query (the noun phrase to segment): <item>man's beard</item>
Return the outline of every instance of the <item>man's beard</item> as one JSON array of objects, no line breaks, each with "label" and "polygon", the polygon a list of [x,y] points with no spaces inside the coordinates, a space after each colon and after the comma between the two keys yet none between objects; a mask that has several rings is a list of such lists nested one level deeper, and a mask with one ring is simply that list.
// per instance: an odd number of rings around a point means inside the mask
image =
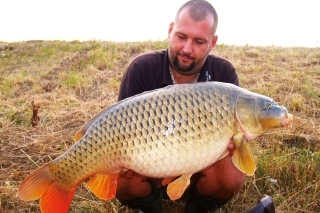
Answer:
[{"label": "man's beard", "polygon": [[181,65],[178,59],[178,57],[175,57],[173,63],[173,64],[175,67],[176,68],[177,68],[179,72],[187,74],[188,72],[192,71],[195,67],[195,62],[193,61],[190,65],[186,67]]}]

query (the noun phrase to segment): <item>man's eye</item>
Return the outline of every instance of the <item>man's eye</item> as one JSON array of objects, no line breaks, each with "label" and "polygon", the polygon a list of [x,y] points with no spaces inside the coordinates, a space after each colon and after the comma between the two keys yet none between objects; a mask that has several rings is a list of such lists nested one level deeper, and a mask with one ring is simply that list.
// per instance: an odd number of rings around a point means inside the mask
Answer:
[{"label": "man's eye", "polygon": [[196,43],[199,44],[203,44],[205,42],[196,40]]}]

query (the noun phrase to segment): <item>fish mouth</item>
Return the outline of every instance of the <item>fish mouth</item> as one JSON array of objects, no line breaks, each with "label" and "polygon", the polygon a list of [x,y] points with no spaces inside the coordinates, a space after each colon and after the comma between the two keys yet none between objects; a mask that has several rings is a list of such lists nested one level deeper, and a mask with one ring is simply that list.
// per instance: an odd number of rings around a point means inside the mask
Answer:
[{"label": "fish mouth", "polygon": [[281,119],[281,122],[280,122],[282,126],[286,126],[292,123],[293,117],[293,115],[289,113],[286,113],[286,117],[285,115],[283,119]]}]

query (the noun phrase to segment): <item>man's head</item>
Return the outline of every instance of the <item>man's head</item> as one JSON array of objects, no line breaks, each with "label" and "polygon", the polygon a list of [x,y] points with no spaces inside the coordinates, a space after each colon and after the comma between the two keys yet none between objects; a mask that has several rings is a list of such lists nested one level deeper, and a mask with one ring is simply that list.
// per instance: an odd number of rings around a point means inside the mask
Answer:
[{"label": "man's head", "polygon": [[200,70],[204,63],[208,55],[214,47],[218,38],[215,34],[217,28],[218,20],[217,14],[212,5],[204,0],[190,0],[180,7],[176,15],[174,23],[171,23],[168,31],[169,49],[169,56],[170,64],[179,72],[188,75],[194,74]]},{"label": "man's head", "polygon": [[175,20],[176,24],[179,20],[179,17],[182,10],[186,8],[188,8],[190,17],[195,21],[200,21],[204,20],[207,16],[210,16],[211,17],[213,22],[212,31],[212,35],[214,35],[216,31],[218,23],[218,17],[216,12],[213,6],[208,2],[204,0],[191,0],[187,2],[180,7],[176,14]]}]

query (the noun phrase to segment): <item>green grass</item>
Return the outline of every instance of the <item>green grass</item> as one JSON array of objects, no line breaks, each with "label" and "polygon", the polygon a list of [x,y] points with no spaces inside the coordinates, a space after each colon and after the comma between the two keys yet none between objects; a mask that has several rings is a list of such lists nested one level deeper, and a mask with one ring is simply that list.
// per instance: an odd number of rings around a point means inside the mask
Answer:
[{"label": "green grass", "polygon": [[[66,151],[73,144],[72,137],[82,126],[103,109],[116,102],[122,76],[131,60],[139,54],[152,50],[165,49],[168,41],[154,41],[119,43],[93,40],[84,42],[76,41],[69,42],[61,41],[33,41],[9,43],[1,43],[6,46],[0,53],[0,145],[1,149],[0,172],[0,212],[39,212],[38,201],[24,202],[17,198],[17,188],[24,177],[36,168],[31,159],[38,165],[42,165]],[[251,145],[258,168],[254,177],[248,177],[243,190],[218,212],[244,212],[251,208],[265,193],[273,197],[277,212],[320,212],[320,92],[320,48],[297,48],[238,46],[218,45],[212,52],[231,61],[238,72],[241,86],[248,89],[271,97],[284,106],[295,116],[294,122],[289,128],[273,131],[255,140]],[[100,201],[81,184],[71,206],[70,212],[105,212],[132,213],[137,211],[127,209],[115,199],[108,201]],[[163,201],[164,212],[183,212],[184,202]],[[31,103],[32,99],[40,107],[39,111],[40,123],[35,129],[31,127],[32,108]]]}]

